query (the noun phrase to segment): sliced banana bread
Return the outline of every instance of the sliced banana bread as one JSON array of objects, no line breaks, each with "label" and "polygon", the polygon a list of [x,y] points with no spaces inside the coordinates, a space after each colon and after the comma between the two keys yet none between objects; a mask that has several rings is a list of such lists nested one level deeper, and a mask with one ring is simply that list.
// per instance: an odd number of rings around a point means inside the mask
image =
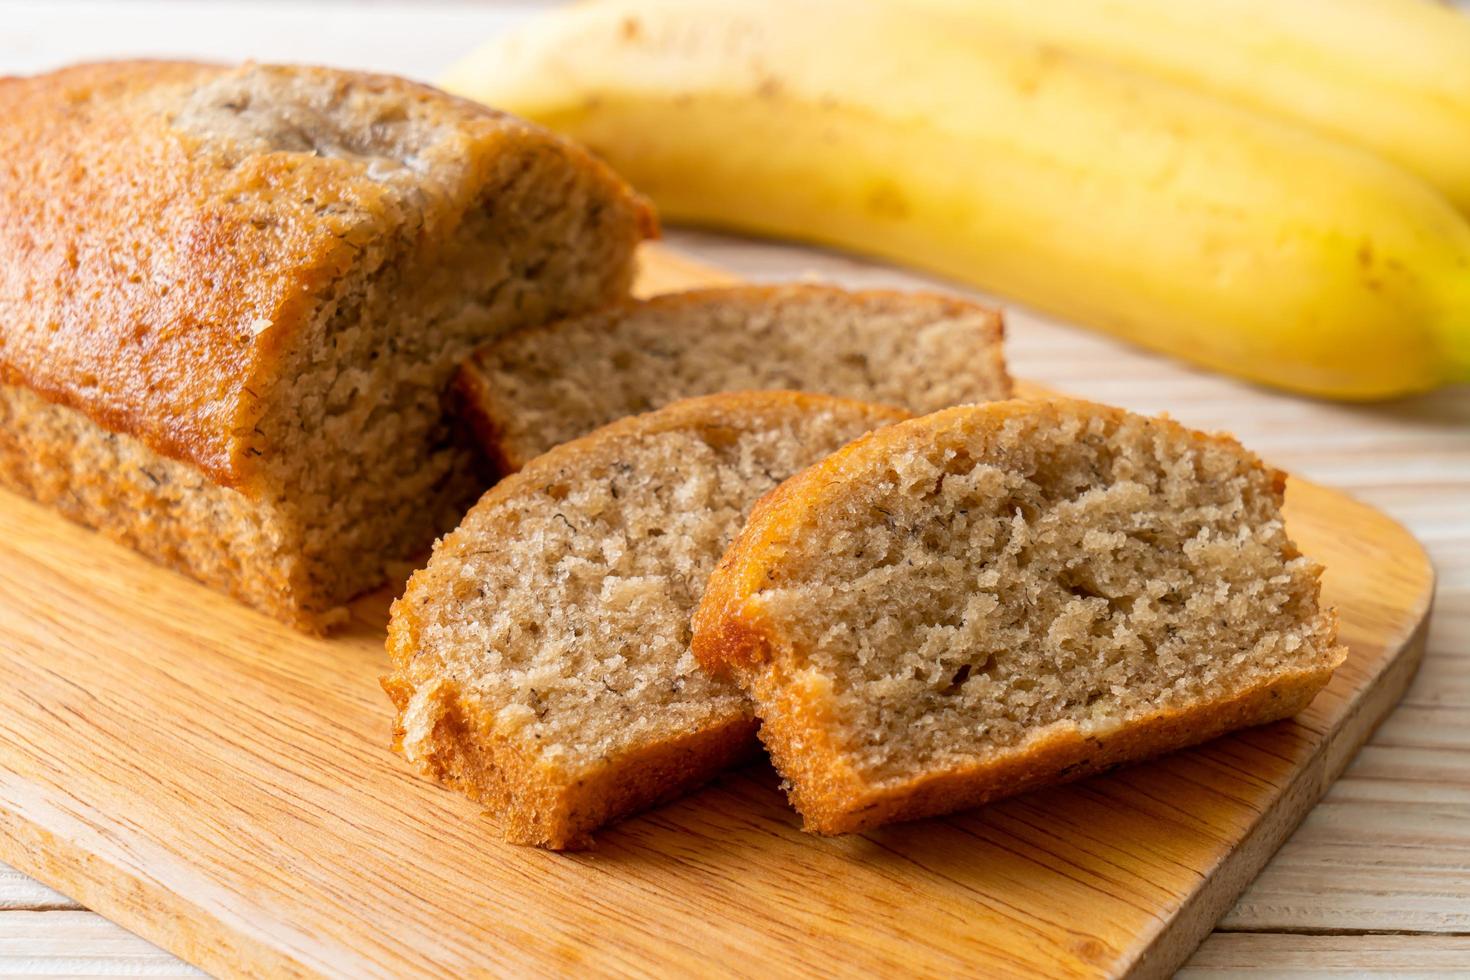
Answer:
[{"label": "sliced banana bread", "polygon": [[454,523],[483,486],[470,440],[457,438],[442,405],[455,366],[478,344],[520,326],[604,305],[627,295],[637,242],[654,228],[646,203],[586,151],[530,124],[399,78],[318,68],[258,65],[230,68],[166,61],[82,65],[32,78],[0,78],[0,461],[0,482],[274,615],[316,629],[340,619],[343,601],[382,582],[385,563],[413,556]]},{"label": "sliced banana bread", "polygon": [[619,418],[656,408],[680,398],[733,390],[786,389],[819,392],[896,406],[921,414],[953,405],[1010,397],[1010,386],[1001,351],[1002,322],[998,312],[949,296],[888,291],[848,291],[837,287],[804,284],[710,288],[666,295],[515,332],[476,351],[457,376],[457,394],[482,443],[505,471],[513,471],[544,451]]},{"label": "sliced banana bread", "polygon": [[675,796],[747,754],[755,745],[750,702],[736,686],[701,672],[689,649],[689,618],[711,570],[756,498],[784,478],[863,433],[905,416],[899,411],[837,398],[783,392],[724,394],[678,402],[655,412],[622,420],[544,454],[487,493],[453,533],[443,539],[393,608],[387,644],[395,669],[383,684],[398,708],[397,749],[421,770],[487,804],[501,815],[507,840],[559,849],[580,846],[603,823]]},{"label": "sliced banana bread", "polygon": [[1231,729],[1291,716],[1308,703],[1343,660],[1332,613],[1318,608],[1320,569],[1293,547],[1280,518],[1284,479],[1227,437],[1201,435],[1171,422],[1086,403],[1009,401],[947,410],[881,430],[801,473],[761,501],[714,575],[694,620],[694,650],[704,665],[732,674],[753,695],[764,741],[810,831],[836,834],[950,810],[1208,739]]}]

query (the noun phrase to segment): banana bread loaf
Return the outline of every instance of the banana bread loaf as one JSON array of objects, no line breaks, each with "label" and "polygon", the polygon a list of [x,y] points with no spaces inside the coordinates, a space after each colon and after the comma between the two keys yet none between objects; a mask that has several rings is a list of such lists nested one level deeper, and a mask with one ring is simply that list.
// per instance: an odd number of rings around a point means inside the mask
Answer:
[{"label": "banana bread loaf", "polygon": [[769,389],[804,390],[893,405],[921,414],[952,405],[1008,398],[1010,385],[1001,350],[1002,321],[998,312],[953,297],[882,290],[850,291],[830,286],[804,285],[734,286],[668,294],[513,332],[476,351],[457,374],[456,393],[482,444],[504,472],[518,469],[536,455],[609,422],[684,398],[723,391]]},{"label": "banana bread loaf", "polygon": [[702,672],[689,651],[689,618],[712,567],[756,498],[784,478],[868,430],[905,417],[899,411],[831,397],[784,392],[726,393],[678,402],[655,412],[625,419],[543,454],[485,495],[453,533],[444,538],[394,606],[387,645],[395,670],[383,683],[398,709],[397,749],[420,769],[500,813],[507,840],[559,849],[584,845],[595,828],[696,786],[754,749],[754,720],[743,692]]},{"label": "banana bread loaf", "polygon": [[580,148],[514,118],[396,78],[316,68],[127,62],[80,66],[36,77],[0,81],[0,482],[276,616],[317,629],[339,617],[342,601],[381,582],[385,563],[415,554],[453,523],[481,488],[468,442],[448,426],[441,402],[455,366],[474,346],[509,330],[605,304],[627,294],[636,243],[654,230],[650,210],[622,181]]},{"label": "banana bread loaf", "polygon": [[1208,739],[1232,729],[1288,717],[1305,707],[1343,660],[1332,614],[1319,608],[1319,568],[1296,551],[1281,522],[1284,479],[1228,438],[1204,436],[1171,422],[1086,403],[1008,401],[944,411],[880,430],[794,477],[761,501],[713,576],[694,620],[693,650],[707,667],[729,670],[753,696],[763,738],[809,830],[833,834],[946,811]]}]

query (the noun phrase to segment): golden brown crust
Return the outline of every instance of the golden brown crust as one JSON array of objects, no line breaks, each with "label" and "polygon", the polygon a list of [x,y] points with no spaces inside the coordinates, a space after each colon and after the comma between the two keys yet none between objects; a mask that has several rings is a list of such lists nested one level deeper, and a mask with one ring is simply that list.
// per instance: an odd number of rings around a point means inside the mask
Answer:
[{"label": "golden brown crust", "polygon": [[[994,433],[1013,417],[1061,410],[1053,405],[1018,399],[984,406],[951,409],[871,432],[778,486],[755,504],[747,523],[720,562],[693,617],[693,653],[708,670],[731,673],[753,696],[761,714],[761,737],[779,771],[788,778],[792,800],[811,831],[826,834],[855,832],[888,822],[953,811],[1053,782],[1075,779],[1109,767],[1208,740],[1233,729],[1292,716],[1308,704],[1346,656],[1345,648],[1337,648],[1335,661],[1326,668],[1283,674],[1220,701],[1160,711],[1104,734],[1086,735],[1074,725],[1053,726],[1020,745],[967,765],[873,785],[846,766],[828,737],[828,701],[822,691],[810,692],[786,667],[804,660],[781,630],[761,615],[750,600],[765,585],[782,558],[782,542],[797,539],[810,516],[838,499],[871,461],[891,458],[926,440],[945,437],[947,420],[965,417]],[[1158,421],[1176,435],[1245,452],[1231,436],[1197,433],[1164,418]],[[1119,421],[1129,413],[1106,406],[1070,401],[1066,403]],[[1285,487],[1285,474],[1267,467],[1276,504],[1280,507]]]},{"label": "golden brown crust", "polygon": [[[12,422],[0,440],[0,482],[289,622],[315,629],[330,626],[352,594],[377,586],[383,563],[420,551],[478,488],[470,445],[436,415],[451,356],[502,329],[626,294],[637,239],[656,230],[647,204],[587,152],[536,127],[421,85],[385,76],[310,67],[121,62],[78,66],[42,76],[0,82],[0,412]],[[358,498],[338,485],[375,471],[384,482]],[[394,413],[361,410],[375,400]],[[416,470],[401,463],[421,449]]]},{"label": "golden brown crust", "polygon": [[638,207],[645,230],[653,231],[652,213],[587,152],[516,119],[418,84],[385,76],[316,68],[222,67],[170,62],[120,62],[77,66],[37,77],[0,79],[0,255],[0,382],[29,387],[55,402],[76,408],[108,430],[134,435],[162,455],[191,462],[221,485],[246,485],[251,478],[252,431],[286,346],[304,329],[322,292],[354,265],[361,236],[383,236],[407,219],[371,172],[371,161],[348,153],[265,152],[217,134],[175,124],[197,87],[236,73],[275,73],[331,87],[354,129],[369,132],[376,120],[351,116],[358,108],[390,106],[436,134],[412,160],[434,183],[422,209],[423,235],[434,236],[472,204],[495,160],[507,152],[556,151],[606,186],[608,197]]},{"label": "golden brown crust", "polygon": [[[603,765],[574,778],[526,759],[517,743],[494,731],[494,712],[480,706],[451,681],[443,681],[432,692],[437,713],[430,734],[414,747],[414,760],[432,779],[477,801],[502,821],[502,832],[507,842],[556,850],[577,850],[593,846],[593,831],[613,821],[675,799],[759,752],[754,717],[726,718],[724,723],[608,758]],[[394,730],[393,749],[404,755],[404,713],[416,688],[399,674],[384,676],[382,685],[400,711]]]},{"label": "golden brown crust", "polygon": [[456,371],[451,383],[449,394],[451,414],[467,428],[474,445],[478,447],[494,477],[497,478],[514,473],[520,466],[504,452],[502,427],[493,408],[495,395],[481,373],[461,365]]},{"label": "golden brown crust", "polygon": [[[595,828],[677,796],[755,751],[755,719],[747,711],[701,730],[632,750],[573,777],[526,759],[517,743],[494,730],[494,710],[437,670],[415,664],[423,649],[421,608],[439,586],[427,568],[416,573],[392,608],[386,645],[393,669],[381,682],[398,710],[394,747],[436,779],[487,805],[501,817],[507,840],[557,849],[586,847]],[[586,471],[622,453],[627,445],[663,432],[695,429],[707,434],[726,429],[748,429],[800,413],[838,406],[871,416],[876,426],[908,417],[900,410],[832,397],[798,392],[766,391],[726,393],[678,401],[655,412],[626,418],[543,454],[487,492],[475,507],[481,510],[535,489],[569,471]]]},{"label": "golden brown crust", "polygon": [[[1028,741],[980,762],[876,786],[866,785],[853,774],[833,765],[820,748],[812,750],[810,721],[791,725],[762,721],[761,737],[778,769],[792,780],[792,799],[808,831],[827,835],[860,832],[883,824],[964,809],[1047,785],[1079,779],[1115,767],[1207,741],[1234,730],[1289,718],[1303,710],[1330,679],[1334,668],[1283,675],[1238,693],[1228,700],[1160,711],[1104,734],[1086,735],[1074,725],[1056,726],[1038,733]],[[813,703],[789,705],[793,712],[818,710]]]}]

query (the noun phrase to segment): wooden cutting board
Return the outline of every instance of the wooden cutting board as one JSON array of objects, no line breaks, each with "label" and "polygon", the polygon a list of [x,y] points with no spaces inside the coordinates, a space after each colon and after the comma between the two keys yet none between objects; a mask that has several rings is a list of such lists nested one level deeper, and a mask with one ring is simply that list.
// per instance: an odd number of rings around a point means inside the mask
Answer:
[{"label": "wooden cutting board", "polygon": [[[378,686],[388,594],[358,601],[349,630],[329,640],[306,638],[20,499],[0,492],[0,857],[147,938],[218,975],[688,974],[771,975],[872,971],[909,975],[1163,976],[1183,960],[1325,790],[1408,685],[1423,648],[1434,574],[1416,540],[1384,515],[1335,492],[1294,479],[1288,490],[1288,526],[1303,549],[1326,565],[1325,599],[1338,608],[1351,657],[1303,716],[1071,786],[1024,796],[965,814],[835,840],[804,836],[764,765],[730,773],[699,793],[602,834],[596,851],[561,855],[506,845],[471,802],[420,779],[388,751],[390,708]],[[653,251],[645,289],[712,281],[718,275]]]}]

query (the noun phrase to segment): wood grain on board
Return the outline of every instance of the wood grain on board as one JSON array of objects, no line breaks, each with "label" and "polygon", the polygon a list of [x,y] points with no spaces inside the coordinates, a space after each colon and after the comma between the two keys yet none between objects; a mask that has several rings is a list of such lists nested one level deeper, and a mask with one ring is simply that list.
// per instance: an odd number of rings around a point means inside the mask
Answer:
[{"label": "wood grain on board", "polygon": [[[378,687],[387,594],[357,602],[350,629],[328,641],[303,637],[18,498],[0,494],[0,857],[210,972],[386,975],[592,968],[605,972],[815,973],[835,965],[936,975],[950,972],[1159,975],[1181,963],[1329,784],[1407,685],[1421,651],[1434,576],[1414,538],[1379,512],[1303,480],[1288,488],[1288,526],[1305,551],[1326,564],[1325,597],[1339,609],[1351,659],[1303,716],[1084,783],[1028,795],[963,815],[829,841],[802,835],[764,766],[731,773],[695,795],[604,833],[596,851],[564,856],[505,845],[471,802],[424,782],[385,749],[391,712]],[[693,284],[705,273],[655,252],[649,271],[664,286]]]}]

